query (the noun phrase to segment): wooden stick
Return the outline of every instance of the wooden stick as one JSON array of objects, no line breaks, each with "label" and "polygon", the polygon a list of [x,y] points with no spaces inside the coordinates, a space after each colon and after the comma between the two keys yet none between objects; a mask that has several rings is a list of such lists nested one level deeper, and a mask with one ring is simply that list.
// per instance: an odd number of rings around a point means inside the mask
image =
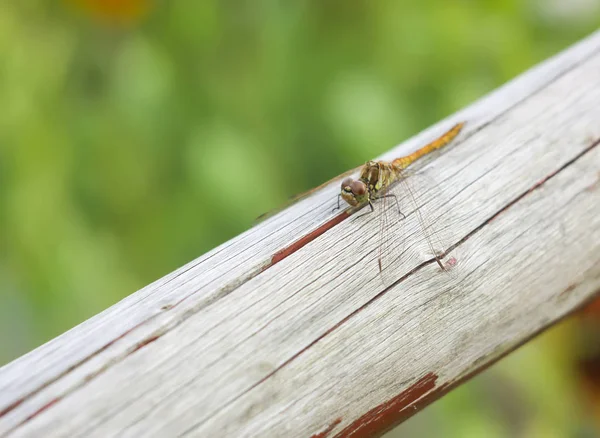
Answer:
[{"label": "wooden stick", "polygon": [[[0,435],[37,436],[178,436],[377,436],[593,297],[600,285],[600,147],[600,33],[596,33],[570,49],[532,69],[490,95],[422,133],[381,157],[387,159],[411,153],[459,121],[468,121],[455,143],[423,159],[423,164],[449,196],[443,200],[425,197],[440,229],[453,231],[448,256],[455,254],[452,275],[443,275],[434,258],[402,257],[381,275],[377,267],[378,214],[352,215],[347,211],[332,213],[340,183],[332,183],[234,239],[141,290],[66,333],[0,369]],[[403,247],[411,248],[416,237],[408,226]]]}]

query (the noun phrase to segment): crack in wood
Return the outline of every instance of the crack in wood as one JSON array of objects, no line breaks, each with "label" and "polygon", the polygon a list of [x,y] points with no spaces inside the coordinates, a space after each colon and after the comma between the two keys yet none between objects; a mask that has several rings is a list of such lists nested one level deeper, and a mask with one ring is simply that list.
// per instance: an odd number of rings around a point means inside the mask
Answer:
[{"label": "crack in wood", "polygon": [[[461,245],[486,226],[526,197],[537,190],[550,180],[573,164],[591,151],[600,144],[600,138],[596,140],[557,169],[545,176],[544,178],[516,197],[483,222],[455,244],[445,251],[441,258],[443,258],[453,250]],[[435,257],[429,263],[435,262]]]},{"label": "crack in wood", "polygon": [[[0,418],[10,412],[25,401],[34,396],[49,386],[67,375],[74,370],[87,362],[97,355],[104,351],[112,345],[146,322],[147,321],[143,321],[126,331],[103,346],[92,354],[77,362],[58,375],[53,379],[49,380],[42,385],[7,407],[2,411],[0,411]],[[62,396],[70,394],[72,392],[67,392]]]},{"label": "crack in wood", "polygon": [[[112,360],[94,372],[84,376],[80,384],[73,387],[69,390],[64,392],[61,396],[55,398],[38,409],[12,428],[7,431],[8,435],[49,408],[57,403],[62,399],[79,389],[92,380],[110,368],[114,364],[119,362],[128,356],[141,349],[160,338],[165,333],[158,333],[150,336],[139,342],[129,351],[122,357]],[[19,400],[0,413],[0,418],[25,401],[36,394],[34,393],[27,396]],[[67,370],[63,376],[74,369],[76,367],[74,366]],[[117,338],[105,347],[106,348],[121,338]],[[124,336],[129,332],[125,332],[122,336]],[[39,389],[43,390],[47,385]],[[86,359],[90,360],[93,356]]]}]

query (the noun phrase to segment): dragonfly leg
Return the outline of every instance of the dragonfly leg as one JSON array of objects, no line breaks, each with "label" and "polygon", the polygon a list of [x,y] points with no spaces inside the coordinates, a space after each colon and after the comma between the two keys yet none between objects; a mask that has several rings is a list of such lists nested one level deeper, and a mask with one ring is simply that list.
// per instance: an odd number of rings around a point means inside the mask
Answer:
[{"label": "dragonfly leg", "polygon": [[443,271],[446,271],[447,270],[446,267],[445,268],[441,262],[440,258],[436,256],[435,258],[437,263]]},{"label": "dragonfly leg", "polygon": [[403,221],[406,217],[405,214],[401,211],[397,197],[395,194],[391,194],[389,193],[379,197],[379,198],[383,198],[392,197],[394,198],[397,205],[398,211],[401,216],[401,217]]},{"label": "dragonfly leg", "polygon": [[371,200],[368,201],[368,202],[370,209],[370,210],[360,215],[361,216],[367,215],[372,213],[374,212],[374,208],[373,204]]},{"label": "dragonfly leg", "polygon": [[340,209],[340,204],[341,194],[338,194],[337,199],[337,207],[334,207],[332,211],[332,212],[336,212],[335,211]]}]

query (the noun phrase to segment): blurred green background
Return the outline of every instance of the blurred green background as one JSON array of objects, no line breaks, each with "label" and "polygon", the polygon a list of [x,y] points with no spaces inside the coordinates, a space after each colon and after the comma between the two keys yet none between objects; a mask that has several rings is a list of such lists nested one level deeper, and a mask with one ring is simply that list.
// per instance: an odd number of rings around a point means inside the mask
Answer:
[{"label": "blurred green background", "polygon": [[[379,154],[594,31],[600,19],[599,3],[591,0],[467,1],[349,1],[79,0],[64,1],[7,0],[0,7],[0,364],[6,363],[95,314],[129,294],[252,226],[257,216],[284,203],[289,196],[308,189]],[[478,398],[483,386],[476,379],[431,408],[433,412],[474,412],[466,430],[449,421],[442,436],[515,436],[500,419],[489,421]],[[515,367],[547,367],[557,383],[538,407],[543,413],[552,398],[565,398],[561,360],[545,363],[564,344],[536,341],[479,379],[499,368],[509,380],[511,360]],[[567,421],[556,425],[556,436],[587,436]],[[421,427],[417,417],[401,427]]]}]

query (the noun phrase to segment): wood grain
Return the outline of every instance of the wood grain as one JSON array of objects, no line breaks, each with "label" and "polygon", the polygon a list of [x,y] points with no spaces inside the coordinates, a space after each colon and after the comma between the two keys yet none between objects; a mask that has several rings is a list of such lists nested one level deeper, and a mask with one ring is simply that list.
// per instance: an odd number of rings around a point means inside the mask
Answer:
[{"label": "wood grain", "polygon": [[403,210],[407,217],[402,229],[402,256],[381,275],[377,267],[379,216],[332,212],[339,186],[335,181],[245,233],[143,289],[59,337],[0,369],[0,436],[371,436],[381,434],[422,406],[590,299],[600,287],[600,148],[600,32],[596,34],[534,68],[479,101],[387,153],[386,160],[414,150],[459,120],[468,122],[456,142],[422,161],[420,170],[434,177],[446,196],[440,199],[434,192],[421,193],[419,207],[429,211],[436,227],[452,238],[447,248],[456,261],[450,276],[442,273],[422,245],[413,209]]}]

